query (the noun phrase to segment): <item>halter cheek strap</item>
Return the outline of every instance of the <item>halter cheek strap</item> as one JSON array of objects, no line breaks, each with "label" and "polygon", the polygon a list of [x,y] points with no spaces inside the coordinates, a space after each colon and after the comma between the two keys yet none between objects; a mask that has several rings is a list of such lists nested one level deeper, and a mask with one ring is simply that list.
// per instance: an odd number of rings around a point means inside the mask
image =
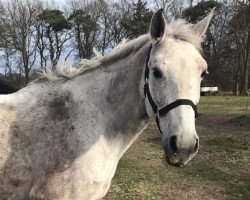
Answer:
[{"label": "halter cheek strap", "polygon": [[147,99],[148,97],[148,100],[153,110],[156,115],[156,122],[160,132],[162,133],[159,123],[159,117],[163,117],[165,115],[173,109],[181,105],[190,105],[193,109],[195,113],[195,118],[197,118],[197,107],[191,100],[187,99],[178,99],[175,101],[167,105],[159,110],[158,107],[154,101],[150,92],[148,83],[149,75],[149,68],[148,64],[152,48],[152,44],[151,44],[149,49],[146,61],[145,73],[144,78],[145,82],[144,87],[144,94]]}]

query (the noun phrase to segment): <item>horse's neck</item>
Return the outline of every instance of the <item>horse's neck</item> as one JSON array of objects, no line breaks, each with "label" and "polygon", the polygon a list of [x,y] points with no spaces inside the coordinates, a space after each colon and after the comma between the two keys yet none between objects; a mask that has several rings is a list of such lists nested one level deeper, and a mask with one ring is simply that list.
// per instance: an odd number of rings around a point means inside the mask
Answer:
[{"label": "horse's neck", "polygon": [[[95,119],[94,121],[95,125],[95,130],[103,130],[101,134],[108,139],[122,139],[125,145],[130,144],[138,133],[146,126],[148,120],[148,116],[146,111],[143,93],[140,89],[142,89],[144,67],[149,45],[145,45],[134,54],[115,62],[108,66],[105,66],[90,73],[85,74],[74,83],[75,85],[70,87],[73,92],[78,95],[77,99],[82,102],[86,102],[80,106],[82,106],[82,113],[86,113],[86,108],[88,117]],[[86,118],[81,119],[77,119],[86,121]],[[81,85],[81,90],[79,89],[79,85]],[[78,108],[77,112],[81,112]],[[86,100],[81,100],[82,97]]]},{"label": "horse's neck", "polygon": [[116,136],[117,134],[121,134],[127,139],[133,138],[145,125],[147,121],[148,117],[145,106],[145,99],[144,95],[142,91],[143,81],[143,75],[145,64],[146,56],[147,58],[148,45],[144,45],[138,52],[133,55],[131,55],[124,59],[115,63],[111,67],[118,68],[112,71],[112,77],[107,85],[107,89],[105,95],[106,105],[109,110],[108,111],[110,115],[109,117],[108,128],[110,131],[106,132],[111,136]]}]

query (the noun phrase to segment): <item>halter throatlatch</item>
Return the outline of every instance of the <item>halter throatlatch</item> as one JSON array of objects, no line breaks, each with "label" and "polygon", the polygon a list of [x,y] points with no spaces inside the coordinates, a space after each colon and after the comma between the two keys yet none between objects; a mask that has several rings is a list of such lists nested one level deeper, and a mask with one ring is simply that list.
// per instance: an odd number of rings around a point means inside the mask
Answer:
[{"label": "halter throatlatch", "polygon": [[148,82],[149,76],[149,68],[148,64],[152,48],[152,44],[151,44],[147,54],[145,71],[144,78],[145,81],[144,86],[144,93],[145,97],[147,97],[150,104],[153,110],[156,115],[156,122],[160,132],[162,133],[159,123],[159,117],[161,117],[165,115],[170,111],[175,108],[181,105],[190,105],[193,109],[195,113],[195,118],[197,118],[197,106],[191,100],[187,99],[178,99],[175,101],[167,105],[159,110],[151,95],[149,88]]}]

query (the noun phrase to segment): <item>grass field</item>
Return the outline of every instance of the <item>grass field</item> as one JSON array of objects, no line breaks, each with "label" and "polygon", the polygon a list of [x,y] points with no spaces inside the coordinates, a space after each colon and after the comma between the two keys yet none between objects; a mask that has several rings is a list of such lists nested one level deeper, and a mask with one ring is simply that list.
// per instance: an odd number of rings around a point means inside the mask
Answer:
[{"label": "grass field", "polygon": [[182,200],[186,199],[191,200],[208,200],[239,199],[250,200],[250,97],[234,97],[230,96],[226,97],[219,97],[202,97],[198,108],[200,115],[196,122],[197,131],[200,138],[200,149],[197,155],[188,165],[183,168],[176,168],[165,164],[163,151],[160,142],[160,135],[154,122],[151,122],[146,130],[130,148],[123,157],[120,162],[109,192],[104,200],[143,199],[156,199],[160,200],[165,199]]}]

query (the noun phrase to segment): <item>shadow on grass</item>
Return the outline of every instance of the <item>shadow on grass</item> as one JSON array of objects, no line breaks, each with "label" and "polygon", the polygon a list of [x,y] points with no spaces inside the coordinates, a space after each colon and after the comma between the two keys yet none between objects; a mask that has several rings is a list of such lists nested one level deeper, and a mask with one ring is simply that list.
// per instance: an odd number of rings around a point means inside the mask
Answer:
[{"label": "shadow on grass", "polygon": [[229,124],[230,123],[236,126],[241,126],[250,127],[250,115],[240,115],[242,116],[238,116],[233,118],[229,120]]},{"label": "shadow on grass", "polygon": [[[229,181],[233,179],[233,176],[228,173],[225,172],[215,166],[211,165],[209,165],[209,162],[207,163],[198,163],[180,170],[180,174],[181,173],[186,176],[193,179],[207,180],[212,181]],[[213,162],[212,159],[210,162]]]},{"label": "shadow on grass", "polygon": [[248,142],[244,140],[237,140],[236,138],[228,137],[215,137],[217,138],[213,138],[207,141],[206,140],[206,144],[214,149],[214,151],[219,152],[233,153],[240,150],[248,150],[249,146],[248,147]]}]

